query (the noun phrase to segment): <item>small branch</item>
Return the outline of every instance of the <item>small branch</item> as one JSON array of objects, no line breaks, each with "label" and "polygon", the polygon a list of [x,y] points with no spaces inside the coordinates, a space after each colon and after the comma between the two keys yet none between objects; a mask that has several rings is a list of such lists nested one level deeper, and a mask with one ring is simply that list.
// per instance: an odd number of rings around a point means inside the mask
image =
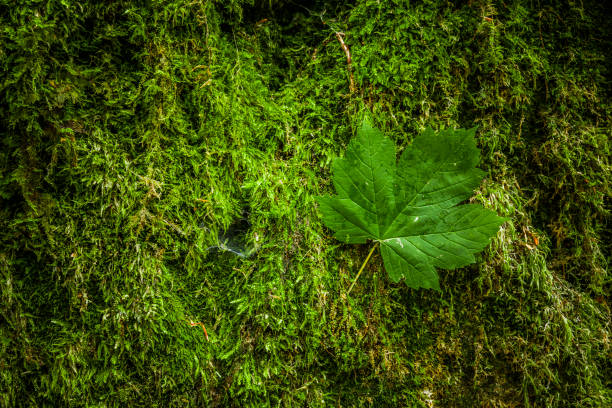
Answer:
[{"label": "small branch", "polygon": [[207,331],[203,323],[199,322],[194,322],[189,320],[188,322],[192,327],[200,325],[203,330],[207,341],[209,341],[209,337],[208,336]]},{"label": "small branch", "polygon": [[344,33],[340,32],[335,32],[336,36],[340,43],[346,55],[347,59],[347,65],[349,65],[350,66],[352,62],[350,52],[348,47],[345,43],[343,39]]},{"label": "small branch", "polygon": [[360,275],[368,262],[374,251],[378,245],[378,241],[377,243],[373,246],[364,262],[361,267],[357,275],[347,292],[347,296],[349,295],[353,287],[357,281]]},{"label": "small branch", "polygon": [[341,46],[345,53],[347,60],[348,72],[349,70],[350,89],[351,93],[355,92],[356,90],[352,68],[352,61],[350,51],[343,38],[344,33],[340,32],[335,32],[336,36],[341,45]]}]

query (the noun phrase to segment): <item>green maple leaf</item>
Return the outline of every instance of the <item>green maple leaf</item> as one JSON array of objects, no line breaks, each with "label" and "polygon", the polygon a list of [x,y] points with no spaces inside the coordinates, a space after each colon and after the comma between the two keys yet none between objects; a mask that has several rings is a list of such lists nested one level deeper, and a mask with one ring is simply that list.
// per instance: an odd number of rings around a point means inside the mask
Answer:
[{"label": "green maple leaf", "polygon": [[423,132],[405,149],[396,166],[396,153],[394,144],[379,131],[365,122],[355,138],[350,142],[344,158],[337,158],[332,164],[333,182],[338,195],[317,197],[325,226],[335,231],[334,238],[347,243],[364,243],[369,239],[380,243],[383,261],[390,278],[396,282],[403,278],[409,287],[440,289],[436,268],[453,269],[476,262],[474,255],[484,249],[505,219],[476,204],[456,205],[469,198],[486,174],[475,167],[479,161],[479,152],[474,138],[475,129],[444,130],[437,133],[430,129]]}]

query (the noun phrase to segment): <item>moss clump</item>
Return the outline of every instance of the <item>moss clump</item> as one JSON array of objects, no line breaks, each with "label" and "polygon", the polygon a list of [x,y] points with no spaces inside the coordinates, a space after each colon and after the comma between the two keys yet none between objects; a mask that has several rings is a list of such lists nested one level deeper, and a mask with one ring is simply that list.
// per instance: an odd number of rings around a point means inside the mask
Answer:
[{"label": "moss clump", "polygon": [[[26,0],[0,4],[0,243],[0,406],[479,406],[606,406],[611,400],[609,277],[610,240],[610,24],[601,2],[423,2],[358,0],[353,2],[215,1],[88,2]],[[441,273],[443,292],[414,291],[388,282],[377,256],[348,297],[345,291],[368,250],[335,243],[321,223],[312,197],[330,189],[329,163],[341,154],[365,111],[402,148],[423,127],[479,126],[478,139],[488,176],[473,199],[511,218],[477,266]],[[242,259],[229,252],[207,250],[240,218],[250,227],[243,238],[258,252]],[[207,341],[202,330],[189,322],[204,322],[211,341]],[[350,68],[338,33],[351,54]]]}]

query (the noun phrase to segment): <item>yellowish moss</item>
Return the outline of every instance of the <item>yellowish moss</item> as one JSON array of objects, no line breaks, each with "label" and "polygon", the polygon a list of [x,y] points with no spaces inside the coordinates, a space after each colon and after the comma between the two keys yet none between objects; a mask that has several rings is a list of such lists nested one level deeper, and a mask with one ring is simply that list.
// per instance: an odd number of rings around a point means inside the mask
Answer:
[{"label": "yellowish moss", "polygon": [[[610,25],[602,2],[522,1],[421,2],[362,0],[350,2],[220,1],[89,2],[22,0],[0,4],[0,300],[0,406],[481,406],[596,407],[610,405],[610,233]],[[343,151],[365,111],[401,150],[423,127],[479,127],[478,140],[487,177],[472,200],[511,218],[476,266],[441,273],[443,292],[414,291],[389,282],[375,254],[349,296],[345,294],[368,250],[338,244],[321,224],[313,197],[331,191],[330,162]],[[258,250],[249,258],[211,249],[238,219],[250,226],[241,239]],[[209,342],[199,326],[189,326],[191,320],[205,324]]]}]

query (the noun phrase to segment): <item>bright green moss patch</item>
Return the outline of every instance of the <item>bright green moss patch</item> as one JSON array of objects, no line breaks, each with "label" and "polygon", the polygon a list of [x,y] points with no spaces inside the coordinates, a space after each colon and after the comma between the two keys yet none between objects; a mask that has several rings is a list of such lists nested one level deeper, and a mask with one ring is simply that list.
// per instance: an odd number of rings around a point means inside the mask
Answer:
[{"label": "bright green moss patch", "polygon": [[[482,406],[600,407],[610,404],[610,213],[610,25],[602,2],[400,1],[309,2],[302,5],[280,1],[218,1],[82,2],[33,0],[0,2],[0,402],[0,406]],[[476,137],[486,177],[470,200],[510,219],[474,266],[440,273],[442,293],[414,290],[387,281],[380,256],[374,255],[350,296],[345,295],[368,250],[336,242],[322,223],[314,197],[332,192],[330,165],[345,149],[365,113],[402,149],[424,128],[479,127]],[[245,220],[243,242],[258,251],[248,258],[210,248],[238,221]],[[352,58],[349,66],[338,32]]]}]

